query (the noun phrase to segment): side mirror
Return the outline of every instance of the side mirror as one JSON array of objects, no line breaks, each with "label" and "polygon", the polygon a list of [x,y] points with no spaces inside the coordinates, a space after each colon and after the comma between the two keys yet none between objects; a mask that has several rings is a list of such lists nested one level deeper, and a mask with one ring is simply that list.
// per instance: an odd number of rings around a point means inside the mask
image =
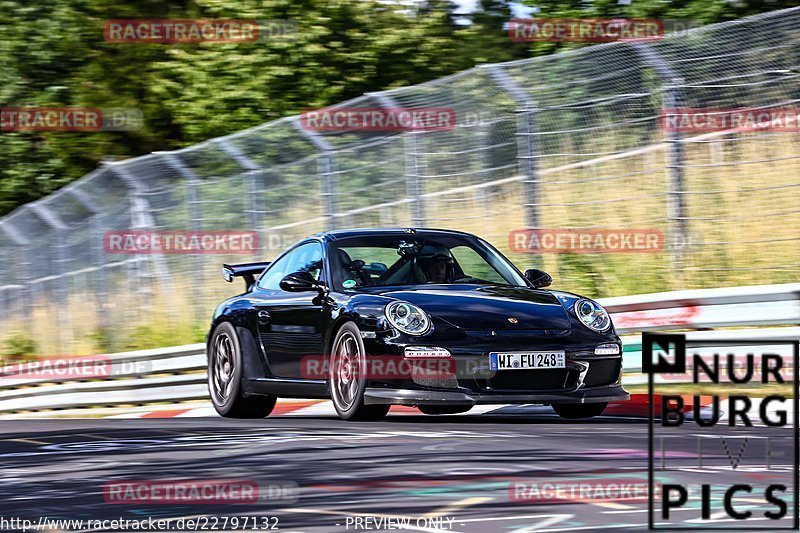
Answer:
[{"label": "side mirror", "polygon": [[298,292],[319,291],[323,286],[313,278],[313,276],[308,272],[301,271],[289,274],[282,279],[279,285],[282,290],[288,292]]},{"label": "side mirror", "polygon": [[534,288],[541,288],[550,286],[552,283],[552,277],[547,273],[541,270],[537,269],[530,269],[525,271],[525,278],[532,284]]}]

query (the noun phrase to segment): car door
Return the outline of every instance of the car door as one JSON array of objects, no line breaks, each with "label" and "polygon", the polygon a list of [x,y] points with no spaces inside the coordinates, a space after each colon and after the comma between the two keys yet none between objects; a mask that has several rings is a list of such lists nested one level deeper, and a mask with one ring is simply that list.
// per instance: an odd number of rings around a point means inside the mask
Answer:
[{"label": "car door", "polygon": [[258,282],[256,290],[257,296],[253,301],[259,335],[270,370],[275,377],[290,378],[315,378],[302,369],[315,367],[304,363],[304,358],[321,358],[323,353],[324,317],[322,299],[317,291],[299,292],[287,292],[280,289],[280,281],[288,274],[301,271],[309,272],[317,281],[322,281],[323,271],[323,246],[318,240],[302,243],[271,265]]}]

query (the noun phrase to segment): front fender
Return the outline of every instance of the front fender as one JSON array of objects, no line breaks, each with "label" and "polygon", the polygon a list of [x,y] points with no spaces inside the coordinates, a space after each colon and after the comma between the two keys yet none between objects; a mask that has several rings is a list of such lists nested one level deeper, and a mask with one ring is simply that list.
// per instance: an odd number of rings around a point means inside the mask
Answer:
[{"label": "front fender", "polygon": [[331,326],[328,330],[325,345],[329,354],[332,348],[333,340],[336,333],[343,323],[351,320],[363,332],[373,332],[377,333],[389,329],[384,314],[384,307],[394,299],[377,295],[363,294],[357,294],[349,297],[334,298],[331,308]]}]

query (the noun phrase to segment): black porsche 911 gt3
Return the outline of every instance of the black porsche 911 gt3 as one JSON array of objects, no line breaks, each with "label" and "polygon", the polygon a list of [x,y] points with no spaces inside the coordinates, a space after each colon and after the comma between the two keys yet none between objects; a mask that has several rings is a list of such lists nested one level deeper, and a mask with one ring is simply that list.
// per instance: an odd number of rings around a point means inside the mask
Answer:
[{"label": "black porsche 911 gt3", "polygon": [[419,229],[354,229],[320,233],[296,243],[272,262],[223,266],[225,280],[243,277],[247,291],[221,303],[216,309],[207,342],[209,391],[217,412],[225,417],[260,418],[270,414],[278,397],[331,399],[339,416],[345,419],[377,419],[386,415],[392,404],[416,406],[425,414],[449,414],[468,411],[474,404],[550,404],[563,418],[584,418],[601,414],[609,401],[627,400],[629,396],[621,384],[621,343],[605,310],[593,300],[565,292],[544,289],[552,282],[550,275],[532,268],[523,274],[490,244],[473,235],[454,231]]}]

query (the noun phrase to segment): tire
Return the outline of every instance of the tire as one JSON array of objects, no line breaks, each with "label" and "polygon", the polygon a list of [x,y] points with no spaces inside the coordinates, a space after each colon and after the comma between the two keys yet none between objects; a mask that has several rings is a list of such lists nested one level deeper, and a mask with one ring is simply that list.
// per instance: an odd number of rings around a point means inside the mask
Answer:
[{"label": "tire", "polygon": [[464,413],[470,410],[473,406],[447,406],[425,405],[416,406],[423,414],[430,415],[448,415]]},{"label": "tire", "polygon": [[552,406],[555,411],[561,418],[573,420],[589,418],[601,415],[604,411],[608,404],[604,402],[602,403],[574,404],[553,404]]},{"label": "tire", "polygon": [[262,396],[244,397],[242,386],[243,355],[238,336],[234,327],[228,322],[223,322],[216,327],[211,337],[208,348],[208,384],[210,397],[217,413],[226,418],[254,419],[267,417],[272,411],[278,398],[274,396]]},{"label": "tire", "polygon": [[367,382],[366,369],[366,353],[360,330],[353,322],[346,322],[338,330],[332,344],[328,378],[330,395],[337,413],[343,420],[380,420],[389,412],[390,405],[364,405],[364,394]]}]

